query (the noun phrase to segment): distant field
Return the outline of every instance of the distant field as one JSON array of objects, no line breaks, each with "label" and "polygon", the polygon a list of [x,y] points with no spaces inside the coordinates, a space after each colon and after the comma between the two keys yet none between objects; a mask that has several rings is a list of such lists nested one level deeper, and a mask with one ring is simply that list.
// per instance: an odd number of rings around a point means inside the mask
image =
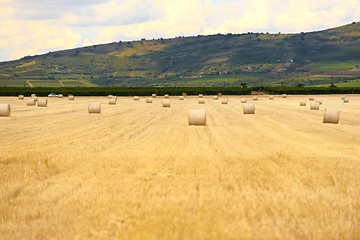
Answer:
[{"label": "distant field", "polygon": [[[358,80],[354,80],[346,82],[333,83],[338,87],[360,87],[360,79]],[[309,87],[328,87],[331,85],[329,84],[319,84],[317,85],[313,85]]]},{"label": "distant field", "polygon": [[54,80],[30,80],[30,81],[33,85],[35,87],[61,87],[60,83],[58,81]]},{"label": "distant field", "polygon": [[[175,96],[170,97],[171,108],[162,108],[162,96],[153,99],[153,103],[147,104],[144,96],[137,102],[131,97],[119,97],[116,106],[108,105],[108,97],[83,97],[75,96],[75,100],[48,98],[48,108],[26,106],[26,100],[20,100],[16,97],[0,97],[0,103],[10,103],[12,112],[10,117],[0,117],[0,239],[224,239],[360,239],[360,121],[360,95],[348,95],[350,104],[342,104],[341,95],[315,95],[316,99],[323,100],[319,111],[310,111],[308,96],[290,95],[285,99],[279,95],[270,101],[267,96],[259,96],[259,101],[253,101],[251,96],[222,96],[229,99],[229,104],[221,104],[221,100],[213,100],[213,96],[205,96],[205,105],[198,105],[198,96],[188,97],[181,101]],[[188,126],[188,109],[206,109],[207,126]],[[341,111],[339,124],[322,124],[324,108],[335,108]],[[241,97],[256,105],[255,115],[244,115]],[[88,105],[92,102],[102,103],[101,114],[88,115]],[[299,107],[300,100],[308,102],[306,107]]]},{"label": "distant field", "polygon": [[1,86],[12,87],[23,87],[28,85],[26,83],[24,86],[24,80],[15,79],[7,80],[9,79],[4,80],[6,79],[0,79],[0,88]]},{"label": "distant field", "polygon": [[79,82],[81,81],[73,80],[61,80],[65,87],[73,87],[84,86],[83,83]]},{"label": "distant field", "polygon": [[360,63],[351,61],[351,62],[328,62],[312,63],[306,67],[312,71],[325,72],[330,72],[348,71],[360,65]]}]

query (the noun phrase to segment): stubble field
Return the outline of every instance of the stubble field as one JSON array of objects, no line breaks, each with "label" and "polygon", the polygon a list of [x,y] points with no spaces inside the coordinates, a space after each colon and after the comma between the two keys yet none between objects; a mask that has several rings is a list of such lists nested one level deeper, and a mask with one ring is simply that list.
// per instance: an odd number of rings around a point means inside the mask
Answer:
[{"label": "stubble field", "polygon": [[[26,99],[22,101],[14,97],[0,97],[0,103],[11,103],[11,117],[0,117],[0,239],[360,239],[360,95],[349,95],[350,104],[343,104],[339,95],[314,96],[324,102],[319,111],[310,111],[308,100],[306,107],[299,107],[299,100],[307,100],[308,96],[290,96],[286,99],[276,95],[273,101],[261,95],[256,104],[255,115],[244,115],[239,96],[223,96],[230,101],[226,106],[208,96],[204,105],[199,105],[196,97],[188,97],[183,101],[171,96],[171,108],[162,108],[163,97],[157,97],[152,104],[145,103],[145,97],[136,102],[132,98],[120,97],[115,106],[109,106],[107,97],[75,97],[75,101],[48,98],[48,108],[26,106]],[[188,126],[188,109],[207,109],[207,126]],[[341,109],[340,123],[336,125],[322,123],[324,107]],[[102,114],[88,114],[87,107],[89,102],[102,102]],[[249,103],[253,99],[247,95]]]}]

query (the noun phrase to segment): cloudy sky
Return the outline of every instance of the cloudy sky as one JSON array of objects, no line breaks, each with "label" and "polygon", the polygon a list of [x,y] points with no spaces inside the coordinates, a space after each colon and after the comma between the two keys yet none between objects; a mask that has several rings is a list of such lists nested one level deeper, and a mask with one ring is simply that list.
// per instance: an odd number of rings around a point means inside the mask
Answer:
[{"label": "cloudy sky", "polygon": [[321,30],[349,23],[360,20],[360,0],[0,0],[0,61],[14,60],[25,56],[45,53],[58,50],[118,41],[134,40],[144,38],[149,39],[162,37],[167,38],[178,36],[187,36],[203,34],[257,32],[295,32]]}]

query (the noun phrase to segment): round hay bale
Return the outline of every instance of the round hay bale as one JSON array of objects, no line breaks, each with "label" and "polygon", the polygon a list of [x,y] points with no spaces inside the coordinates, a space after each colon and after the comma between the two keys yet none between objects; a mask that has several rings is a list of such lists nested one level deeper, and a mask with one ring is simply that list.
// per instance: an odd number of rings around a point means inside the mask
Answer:
[{"label": "round hay bale", "polygon": [[146,98],[146,103],[152,103],[152,98]]},{"label": "round hay bale", "polygon": [[243,105],[243,113],[246,114],[255,114],[255,104],[253,103],[246,103],[244,104]]},{"label": "round hay bale", "polygon": [[156,98],[156,94],[152,94],[151,96],[152,98]]},{"label": "round hay bale", "polygon": [[108,99],[114,98],[113,97],[113,95],[108,95]]},{"label": "round hay bale", "polygon": [[186,93],[182,93],[182,96],[185,97],[188,95]]},{"label": "round hay bale", "polygon": [[36,94],[31,94],[31,98],[35,98],[36,96]]},{"label": "round hay bale", "polygon": [[189,125],[206,126],[206,111],[203,109],[199,109],[201,110],[189,110],[189,112],[188,121]]},{"label": "round hay bale", "polygon": [[343,100],[343,103],[349,103],[349,100],[346,96]]},{"label": "round hay bale", "polygon": [[198,101],[199,104],[205,104],[205,99],[203,98],[199,98]]},{"label": "round hay bale", "polygon": [[221,102],[221,104],[228,104],[228,99],[226,98],[227,99],[222,99]]},{"label": "round hay bale", "polygon": [[59,94],[58,97],[59,98],[63,98],[63,94]]},{"label": "round hay bale", "polygon": [[273,96],[269,96],[269,100],[273,100]]},{"label": "round hay bale", "polygon": [[253,101],[257,101],[258,99],[257,95],[256,97],[255,95],[253,98]]},{"label": "round hay bale", "polygon": [[336,109],[329,109],[325,108],[323,120],[323,123],[328,123],[337,124],[339,123],[340,111]]},{"label": "round hay bale", "polygon": [[74,100],[74,95],[68,95],[68,99],[70,100]]},{"label": "round hay bale", "polygon": [[218,97],[222,97],[222,93],[219,92],[217,95]]},{"label": "round hay bale", "polygon": [[205,96],[203,94],[199,94],[199,98],[203,98]]},{"label": "round hay bale", "polygon": [[282,94],[282,98],[287,98],[287,95],[286,94]]},{"label": "round hay bale", "polygon": [[140,97],[138,96],[134,96],[134,101],[139,101]]},{"label": "round hay bale", "polygon": [[27,106],[35,106],[36,104],[36,102],[34,98],[29,98],[27,101]]},{"label": "round hay bale", "polygon": [[167,100],[163,100],[162,105],[163,103],[163,107],[170,107],[170,100],[166,99]]},{"label": "round hay bale", "polygon": [[91,114],[100,114],[101,112],[101,103],[90,103],[88,107],[88,113]]},{"label": "round hay bale", "polygon": [[179,100],[184,100],[184,96],[179,96]]},{"label": "round hay bale", "polygon": [[241,103],[246,103],[247,101],[247,99],[245,98],[241,98]]},{"label": "round hay bale", "polygon": [[316,100],[316,102],[320,105],[322,105],[322,100]]},{"label": "round hay bale", "polygon": [[11,110],[10,109],[10,104],[0,104],[0,117],[10,117]]},{"label": "round hay bale", "polygon": [[166,93],[164,97],[166,98],[169,98],[169,95],[167,94]]},{"label": "round hay bale", "polygon": [[309,96],[309,101],[314,101],[314,96]]},{"label": "round hay bale", "polygon": [[47,107],[47,99],[45,98],[39,98],[37,102],[37,106],[40,107]]},{"label": "round hay bale", "polygon": [[300,101],[300,106],[306,106],[306,101]]},{"label": "round hay bale", "polygon": [[19,95],[18,98],[20,100],[24,100],[24,95]]},{"label": "round hay bale", "polygon": [[109,99],[109,105],[116,105],[117,99],[116,97],[113,97]]},{"label": "round hay bale", "polygon": [[319,110],[319,105],[320,107],[319,103],[315,102],[311,102],[310,105],[310,110]]},{"label": "round hay bale", "polygon": [[344,95],[341,97],[342,100],[347,97]]},{"label": "round hay bale", "polygon": [[213,100],[218,100],[218,96],[213,96]]}]

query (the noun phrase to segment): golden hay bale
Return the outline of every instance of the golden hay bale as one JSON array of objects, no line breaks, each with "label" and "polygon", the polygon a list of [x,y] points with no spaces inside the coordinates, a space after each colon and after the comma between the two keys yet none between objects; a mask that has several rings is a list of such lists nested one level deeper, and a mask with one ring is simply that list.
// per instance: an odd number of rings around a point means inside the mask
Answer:
[{"label": "golden hay bale", "polygon": [[108,99],[112,98],[114,96],[112,95],[108,95]]},{"label": "golden hay bale", "polygon": [[109,99],[109,105],[116,105],[117,99],[117,97],[113,97]]},{"label": "golden hay bale", "polygon": [[63,98],[63,94],[59,94],[58,97],[59,98]]},{"label": "golden hay bale", "polygon": [[245,98],[241,98],[241,103],[246,103],[247,101],[247,99]]},{"label": "golden hay bale", "polygon": [[221,104],[228,104],[228,99],[226,98],[227,99],[222,99],[221,102]]},{"label": "golden hay bale", "polygon": [[309,96],[309,101],[314,101],[314,96]]},{"label": "golden hay bale", "polygon": [[205,96],[203,94],[199,94],[199,98],[203,98]]},{"label": "golden hay bale", "polygon": [[74,100],[74,95],[68,95],[68,99],[70,100]]},{"label": "golden hay bale", "polygon": [[166,99],[167,100],[163,100],[162,105],[163,103],[163,107],[170,107],[170,100]]},{"label": "golden hay bale", "polygon": [[325,108],[323,120],[323,123],[327,123],[338,124],[340,115],[340,111],[335,109],[329,109]]},{"label": "golden hay bale", "polygon": [[347,97],[344,95],[341,97],[342,100]]},{"label": "golden hay bale", "polygon": [[255,95],[253,98],[253,101],[257,101],[258,99],[257,95],[256,97]]},{"label": "golden hay bale", "polygon": [[300,106],[306,106],[306,101],[300,101]]},{"label": "golden hay bale", "polygon": [[287,98],[287,95],[286,94],[282,94],[282,98]]},{"label": "golden hay bale", "polygon": [[40,107],[47,107],[47,99],[45,98],[39,98],[37,102],[37,106]]},{"label": "golden hay bale", "polygon": [[152,103],[152,98],[146,98],[146,103]]},{"label": "golden hay bale", "polygon": [[35,98],[36,96],[36,94],[31,94],[31,98]]},{"label": "golden hay bale", "polygon": [[139,101],[140,97],[138,96],[134,96],[134,101]]},{"label": "golden hay bale", "polygon": [[246,103],[244,104],[243,105],[243,113],[246,114],[255,114],[255,104],[253,103]]},{"label": "golden hay bale", "polygon": [[213,100],[218,100],[218,96],[213,96]]},{"label": "golden hay bale", "polygon": [[185,97],[188,95],[186,93],[182,93],[182,96]]},{"label": "golden hay bale", "polygon": [[322,105],[322,100],[316,100],[316,102],[320,105]]},{"label": "golden hay bale", "polygon": [[184,96],[179,96],[179,100],[184,100]]},{"label": "golden hay bale", "polygon": [[0,117],[10,117],[10,104],[0,104]]},{"label": "golden hay bale", "polygon": [[20,95],[18,96],[19,100],[24,100],[24,95]]},{"label": "golden hay bale", "polygon": [[349,100],[346,96],[343,100],[343,103],[349,103]]},{"label": "golden hay bale", "polygon": [[152,94],[151,96],[152,98],[156,98],[156,94]]},{"label": "golden hay bale", "polygon": [[27,106],[35,106],[36,104],[36,102],[34,98],[29,98],[27,101]]},{"label": "golden hay bale", "polygon": [[164,95],[165,98],[169,98],[169,95],[167,94]]},{"label": "golden hay bale", "polygon": [[193,125],[204,126],[206,125],[206,111],[203,109],[199,109],[201,110],[189,110],[189,114],[188,119],[189,125]]},{"label": "golden hay bale", "polygon": [[218,97],[222,97],[222,93],[219,92],[217,95]]},{"label": "golden hay bale", "polygon": [[199,104],[205,104],[205,99],[203,98],[199,98],[198,101]]},{"label": "golden hay bale", "polygon": [[319,110],[319,105],[320,107],[319,103],[315,102],[311,102],[310,105],[310,109],[313,110]]},{"label": "golden hay bale", "polygon": [[273,96],[269,96],[269,100],[273,100]]},{"label": "golden hay bale", "polygon": [[88,113],[90,114],[97,113],[95,114],[100,114],[101,112],[101,103],[90,103],[88,107]]}]

